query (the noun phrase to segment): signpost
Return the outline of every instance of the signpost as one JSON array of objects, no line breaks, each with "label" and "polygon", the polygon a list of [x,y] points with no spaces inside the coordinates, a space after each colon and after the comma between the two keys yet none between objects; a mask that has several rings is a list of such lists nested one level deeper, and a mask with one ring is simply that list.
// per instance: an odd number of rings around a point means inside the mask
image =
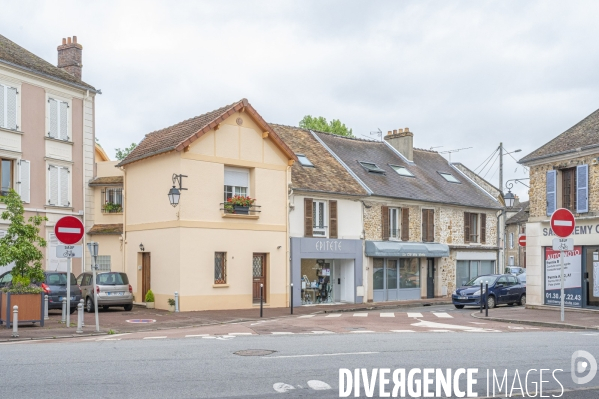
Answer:
[{"label": "signpost", "polygon": [[98,332],[100,331],[99,327],[98,306],[96,284],[96,276],[97,264],[98,248],[99,246],[97,242],[88,242],[87,245],[88,249],[93,260],[93,264],[92,268],[93,272],[93,281],[94,303],[94,309],[95,315],[96,331]]},{"label": "signpost", "polygon": [[573,239],[566,238],[571,235],[575,227],[575,221],[574,216],[568,209],[560,208],[553,213],[550,223],[553,231],[559,238],[555,238],[553,241],[553,250],[560,250],[561,282],[561,288],[560,292],[561,296],[560,300],[561,320],[563,323],[564,319],[564,308],[565,304],[564,285],[564,250],[574,250]]},{"label": "signpost", "polygon": [[71,259],[74,257],[81,257],[82,253],[81,246],[72,245],[80,241],[84,234],[84,227],[81,221],[77,218],[73,216],[65,216],[57,221],[54,227],[54,231],[55,235],[60,242],[66,245],[57,246],[57,258],[67,258],[67,275],[66,277],[67,283],[66,302],[67,300],[66,323],[67,327],[70,327],[70,310],[71,292],[70,288],[71,278]]}]

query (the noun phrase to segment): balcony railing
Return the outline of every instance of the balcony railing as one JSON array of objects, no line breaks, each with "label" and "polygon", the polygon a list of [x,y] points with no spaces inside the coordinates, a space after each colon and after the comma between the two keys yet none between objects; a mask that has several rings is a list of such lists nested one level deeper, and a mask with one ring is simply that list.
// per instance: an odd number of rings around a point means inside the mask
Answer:
[{"label": "balcony railing", "polygon": [[123,209],[121,204],[111,203],[105,203],[102,207],[102,213],[122,213]]},{"label": "balcony railing", "polygon": [[260,214],[261,210],[260,211],[261,206],[257,205],[252,205],[245,207],[233,205],[226,203],[220,203],[220,210],[226,215],[244,215],[257,216]]}]

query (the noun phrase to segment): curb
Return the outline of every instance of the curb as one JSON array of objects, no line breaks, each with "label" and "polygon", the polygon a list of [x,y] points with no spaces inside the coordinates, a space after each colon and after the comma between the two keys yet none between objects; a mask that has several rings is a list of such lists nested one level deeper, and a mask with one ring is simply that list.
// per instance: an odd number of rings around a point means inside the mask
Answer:
[{"label": "curb", "polygon": [[508,323],[519,324],[548,327],[559,328],[571,329],[594,330],[599,330],[599,327],[591,327],[565,323],[536,321],[526,320],[510,319],[494,317],[488,317],[482,316],[477,312],[471,313],[471,317],[478,319],[495,321]]},{"label": "curb", "polygon": [[323,313],[335,313],[350,312],[368,310],[387,309],[416,307],[420,306],[424,307],[428,306],[445,305],[450,305],[454,302],[450,301],[444,301],[440,302],[433,302],[404,304],[382,305],[371,305],[359,307],[346,308],[342,309],[324,310],[319,311],[314,314]]}]

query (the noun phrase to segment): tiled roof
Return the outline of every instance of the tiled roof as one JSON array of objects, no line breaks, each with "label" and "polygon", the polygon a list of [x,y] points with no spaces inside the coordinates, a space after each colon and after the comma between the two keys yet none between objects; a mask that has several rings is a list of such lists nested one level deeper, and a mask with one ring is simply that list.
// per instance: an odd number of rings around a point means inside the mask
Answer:
[{"label": "tiled roof", "polygon": [[65,83],[82,87],[95,91],[94,87],[76,78],[67,72],[50,63],[30,52],[0,34],[0,60],[13,66],[19,67],[28,71],[39,74],[62,81]]},{"label": "tiled roof", "polygon": [[523,223],[528,221],[529,215],[529,201],[527,201],[519,204],[521,205],[518,205],[522,208],[514,215],[507,220],[505,224],[518,224]]},{"label": "tiled roof", "polygon": [[[474,184],[448,163],[446,159],[436,152],[427,150],[413,149],[413,163],[406,162],[389,146],[384,142],[347,138],[325,133],[315,133],[319,138],[334,152],[373,193],[372,195],[439,203],[494,209],[500,209],[501,205],[487,193]],[[384,174],[368,172],[358,161],[375,163],[378,167],[384,170]],[[409,177],[400,176],[390,165],[403,166],[415,176]],[[438,172],[451,173],[461,183],[449,183]]]},{"label": "tiled roof", "polygon": [[291,171],[292,185],[293,189],[321,192],[350,194],[351,195],[367,195],[366,191],[347,171],[312,135],[309,130],[295,127],[273,124],[269,124],[280,137],[292,150],[296,154],[303,154],[310,160],[314,167],[304,167],[298,162],[294,163]]},{"label": "tiled roof", "polygon": [[110,176],[108,177],[98,177],[89,182],[89,186],[95,186],[116,185],[122,185],[123,183],[123,176]]},{"label": "tiled roof", "polygon": [[564,154],[577,151],[579,149],[583,150],[599,146],[599,109],[598,109],[578,123],[541,147],[521,159],[518,163],[524,163],[556,155]]},{"label": "tiled roof", "polygon": [[88,234],[93,235],[119,235],[123,233],[123,224],[94,224],[92,228],[88,232]]},{"label": "tiled roof", "polygon": [[237,102],[176,124],[172,126],[147,134],[135,149],[124,159],[116,166],[121,166],[153,156],[172,151],[181,151],[202,135],[215,127],[229,116],[236,112],[240,111],[248,113],[262,128],[269,132],[269,139],[272,139],[278,147],[292,159],[296,159],[293,153],[249,103],[247,99],[243,99]]}]

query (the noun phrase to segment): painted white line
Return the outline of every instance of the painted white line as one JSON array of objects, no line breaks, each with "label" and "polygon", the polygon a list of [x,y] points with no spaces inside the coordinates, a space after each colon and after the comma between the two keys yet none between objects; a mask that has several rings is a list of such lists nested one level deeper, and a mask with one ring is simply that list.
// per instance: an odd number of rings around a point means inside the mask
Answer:
[{"label": "painted white line", "polygon": [[330,331],[326,331],[326,330],[324,331],[312,331],[313,334],[334,334],[334,332]]},{"label": "painted white line", "polygon": [[343,315],[339,313],[340,314],[330,314],[324,317],[340,317]]},{"label": "painted white line", "polygon": [[273,332],[270,334],[277,335],[286,335],[295,334],[292,332]]},{"label": "painted white line", "polygon": [[400,333],[407,333],[412,332],[412,333],[416,331],[410,330],[390,330],[391,332]]},{"label": "painted white line", "polygon": [[293,386],[285,383],[275,383],[274,385],[273,383],[273,388],[276,392],[280,393],[284,393],[291,390],[296,389]]},{"label": "painted white line", "polygon": [[236,336],[241,336],[254,335],[253,333],[245,332],[241,332],[237,333],[230,333],[227,335]]},{"label": "painted white line", "polygon": [[326,383],[322,381],[316,380],[309,380],[307,383],[309,387],[313,389],[314,390],[328,390],[332,389],[331,386]]},{"label": "painted white line", "polygon": [[472,324],[483,325],[487,324],[488,323],[478,322],[468,322]]},{"label": "painted white line", "polygon": [[431,328],[437,330],[437,329],[444,330],[454,329],[455,330],[480,330],[483,328],[471,326],[466,326],[447,324],[422,320],[421,320],[417,323],[414,323],[410,325],[416,327]]},{"label": "painted white line", "polygon": [[580,335],[591,336],[595,336],[599,335],[599,333],[590,333],[588,334],[582,334]]},{"label": "painted white line", "polygon": [[429,330],[429,332],[442,333],[448,333],[453,331],[447,330]]},{"label": "painted white line", "polygon": [[553,222],[555,226],[572,226],[572,221],[564,220],[554,220]]},{"label": "painted white line", "polygon": [[440,318],[452,318],[454,317],[445,312],[439,312],[437,313],[433,312],[434,315]]},{"label": "painted white line", "polygon": [[122,333],[120,334],[115,334],[109,335],[104,338],[97,338],[98,341],[105,340],[110,340],[114,338],[120,337],[128,335],[130,335],[133,333]]},{"label": "painted white line", "polygon": [[145,337],[142,339],[164,339],[168,337],[166,336],[154,336],[150,337]]},{"label": "painted white line", "polygon": [[356,317],[367,317],[368,315],[368,313],[354,313],[353,316]]},{"label": "painted white line", "polygon": [[109,339],[96,340],[99,341],[119,341],[122,339],[118,338],[107,338]]},{"label": "painted white line", "polygon": [[374,331],[368,330],[353,330],[355,331],[350,331],[350,333],[374,333]]},{"label": "painted white line", "polygon": [[276,356],[268,356],[260,357],[263,359],[268,359],[287,358],[291,358],[314,357],[332,356],[357,355],[377,354],[380,352],[354,352],[352,353],[342,353],[322,354],[318,354],[298,355]]},{"label": "painted white line", "polygon": [[413,318],[420,318],[424,316],[420,313],[409,313],[408,311],[407,315],[408,317]]},{"label": "painted white line", "polygon": [[197,334],[195,335],[185,335],[185,338],[201,337],[205,337],[210,335],[208,334]]},{"label": "painted white line", "polygon": [[395,317],[395,314],[393,313],[380,313],[380,317]]},{"label": "painted white line", "polygon": [[61,233],[70,233],[79,234],[81,233],[81,229],[79,228],[72,228],[62,227],[58,227],[58,232]]},{"label": "painted white line", "polygon": [[314,315],[304,315],[302,316],[297,317],[299,318],[310,318],[316,316]]}]

